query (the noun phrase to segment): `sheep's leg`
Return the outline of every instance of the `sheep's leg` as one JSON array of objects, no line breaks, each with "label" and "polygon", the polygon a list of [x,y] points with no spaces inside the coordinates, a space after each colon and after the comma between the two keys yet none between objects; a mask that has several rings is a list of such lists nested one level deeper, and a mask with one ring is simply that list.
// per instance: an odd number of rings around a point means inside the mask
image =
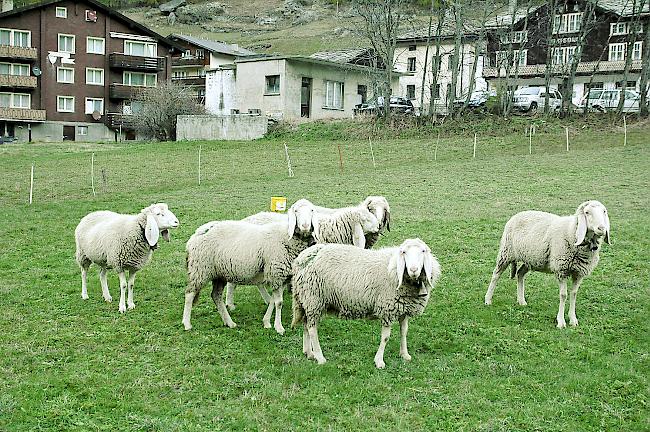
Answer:
[{"label": "sheep's leg", "polygon": [[123,270],[118,272],[118,275],[120,283],[120,289],[119,312],[121,313],[125,313],[127,309],[126,308],[125,299],[126,295],[127,283],[127,279],[124,271]]},{"label": "sheep's leg", "polygon": [[82,294],[81,292],[82,299],[87,300],[89,297],[87,291],[87,272],[90,265],[90,263],[82,263],[84,264],[80,264],[81,273],[82,285]]},{"label": "sheep's leg", "polygon": [[112,302],[112,298],[109,291],[107,279],[107,269],[105,268],[101,268],[99,274],[100,283],[102,288],[102,295],[106,302]]},{"label": "sheep's leg", "polygon": [[268,304],[267,309],[263,317],[263,327],[266,328],[270,328],[272,327],[270,321],[275,305],[275,301],[269,301]]},{"label": "sheep's leg", "polygon": [[135,305],[133,299],[133,291],[134,281],[136,273],[136,271],[131,271],[129,272],[128,285],[128,292],[127,303],[128,309],[134,309]]},{"label": "sheep's leg", "polygon": [[262,285],[261,284],[258,288],[260,294],[265,303],[266,304],[270,304],[272,299],[272,298],[271,294],[270,296],[266,288]]},{"label": "sheep's leg", "polygon": [[316,360],[319,365],[326,363],[326,359],[323,356],[318,337],[317,324],[313,324],[315,325],[308,327],[308,332],[311,343],[312,349],[313,358]]},{"label": "sheep's leg", "polygon": [[562,277],[559,281],[559,285],[560,289],[559,294],[559,307],[557,317],[557,328],[565,328],[566,324],[564,316],[565,307],[565,303],[567,296],[567,279]]},{"label": "sheep's leg", "polygon": [[309,360],[310,359],[314,359],[314,356],[312,350],[312,345],[308,330],[307,325],[305,321],[303,321],[303,352]]},{"label": "sheep's leg", "polygon": [[492,305],[492,299],[497,282],[503,272],[507,267],[509,263],[498,262],[493,271],[493,274],[487,291],[485,295],[485,305]]},{"label": "sheep's leg", "polygon": [[232,320],[224,303],[222,297],[224,286],[223,281],[216,279],[212,280],[213,288],[211,296],[213,300],[222,319],[224,324],[230,328],[236,327],[236,324]]},{"label": "sheep's leg", "polygon": [[272,294],[272,298],[273,302],[272,302],[275,306],[275,314],[274,327],[277,332],[281,335],[283,335],[285,331],[281,321],[281,317],[283,302],[283,293],[284,287],[282,286],[275,289]]},{"label": "sheep's leg", "polygon": [[526,275],[530,269],[526,264],[522,264],[522,265],[517,272],[517,296],[518,304],[522,306],[528,305],[525,299],[524,279]]},{"label": "sheep's leg", "polygon": [[185,296],[185,301],[183,314],[182,323],[186,331],[192,328],[190,320],[191,320],[191,312],[193,305],[195,297],[198,293],[192,290],[190,291],[186,291]]},{"label": "sheep's leg", "polygon": [[385,347],[389,339],[391,332],[391,326],[382,326],[380,344],[374,359],[375,364],[377,368],[382,369],[385,367],[385,362],[384,364],[383,358]]},{"label": "sheep's leg", "polygon": [[581,277],[573,277],[573,283],[569,298],[570,302],[569,313],[570,326],[577,326],[578,322],[575,311],[577,293],[583,278]]},{"label": "sheep's leg", "polygon": [[408,352],[407,344],[408,322],[408,317],[403,317],[400,321],[400,355],[405,361],[410,361],[412,357]]},{"label": "sheep's leg", "polygon": [[228,282],[226,285],[226,305],[230,311],[235,310],[236,307],[234,303],[234,294],[236,285],[233,283]]}]

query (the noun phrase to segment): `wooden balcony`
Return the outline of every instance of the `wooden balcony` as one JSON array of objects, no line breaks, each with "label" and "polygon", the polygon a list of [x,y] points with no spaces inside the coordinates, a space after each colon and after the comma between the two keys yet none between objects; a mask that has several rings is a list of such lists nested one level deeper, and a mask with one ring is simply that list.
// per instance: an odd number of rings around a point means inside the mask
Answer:
[{"label": "wooden balcony", "polygon": [[37,87],[37,77],[33,76],[6,75],[5,75],[0,75],[0,87],[18,88],[27,89],[33,89]]},{"label": "wooden balcony", "polygon": [[188,76],[186,77],[180,77],[172,78],[172,82],[185,86],[206,86],[206,80],[205,76]]},{"label": "wooden balcony", "polygon": [[38,56],[38,52],[36,48],[0,45],[0,58],[15,59],[36,60]]},{"label": "wooden balcony", "polygon": [[109,64],[111,68],[158,72],[165,69],[165,57],[149,57],[128,55],[120,53],[112,53],[109,57]]},{"label": "wooden balcony", "polygon": [[119,113],[106,113],[105,120],[107,127],[117,130],[121,129],[124,130],[133,130],[133,119],[132,115]]},{"label": "wooden balcony", "polygon": [[46,110],[29,109],[17,108],[6,108],[0,107],[0,120],[11,120],[34,121],[40,122],[46,120]]},{"label": "wooden balcony", "polygon": [[132,86],[115,83],[110,85],[109,94],[110,99],[127,99],[125,100],[133,99],[140,92],[148,87]]},{"label": "wooden balcony", "polygon": [[192,66],[201,67],[205,65],[205,59],[192,56],[188,57],[176,57],[172,58],[172,66],[183,66],[187,67]]}]

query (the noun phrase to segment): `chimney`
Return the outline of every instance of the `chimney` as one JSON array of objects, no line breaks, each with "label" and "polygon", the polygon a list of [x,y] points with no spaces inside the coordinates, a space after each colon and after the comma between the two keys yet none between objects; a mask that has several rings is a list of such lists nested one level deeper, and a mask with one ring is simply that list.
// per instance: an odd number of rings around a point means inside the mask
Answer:
[{"label": "chimney", "polygon": [[512,15],[514,14],[517,8],[517,0],[509,0],[509,14]]},{"label": "chimney", "polygon": [[14,0],[2,0],[2,12],[5,12],[10,11],[14,8],[13,1]]}]

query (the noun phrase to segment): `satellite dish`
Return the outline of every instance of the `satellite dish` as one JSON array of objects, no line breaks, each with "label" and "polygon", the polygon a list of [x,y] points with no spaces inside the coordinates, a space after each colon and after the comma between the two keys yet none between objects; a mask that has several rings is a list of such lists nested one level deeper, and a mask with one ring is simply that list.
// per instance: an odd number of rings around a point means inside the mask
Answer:
[{"label": "satellite dish", "polygon": [[42,72],[40,68],[36,66],[35,65],[32,70],[34,76],[41,76]]},{"label": "satellite dish", "polygon": [[92,118],[97,121],[101,119],[102,116],[100,112],[96,110],[92,113]]}]

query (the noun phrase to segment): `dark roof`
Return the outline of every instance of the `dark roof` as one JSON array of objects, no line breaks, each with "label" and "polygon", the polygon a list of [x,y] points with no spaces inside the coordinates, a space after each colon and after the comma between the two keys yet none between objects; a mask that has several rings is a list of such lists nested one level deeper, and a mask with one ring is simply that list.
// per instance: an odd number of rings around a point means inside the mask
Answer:
[{"label": "dark roof", "polygon": [[362,56],[366,56],[370,53],[368,48],[354,48],[352,49],[348,49],[333,51],[324,51],[313,53],[309,57],[318,59],[331,61],[341,63],[349,63]]},{"label": "dark roof", "polygon": [[255,55],[256,53],[250,50],[235,45],[222,42],[198,38],[188,35],[176,34],[172,34],[167,37],[182,40],[204,48],[214,53],[218,53],[235,56],[246,56]]},{"label": "dark roof", "polygon": [[638,4],[643,3],[643,7],[640,11],[642,14],[646,14],[650,13],[650,3],[647,1],[643,2],[638,0],[598,0],[596,4],[601,8],[612,12],[620,16],[629,17],[638,13],[640,8]]},{"label": "dark roof", "polygon": [[[245,63],[259,61],[282,60],[293,61],[302,63],[315,64],[336,68],[363,71],[374,73],[379,73],[383,72],[381,69],[349,63],[343,63],[330,60],[326,60],[318,58],[296,55],[273,55],[261,54],[261,55],[242,57],[235,60],[235,64],[240,63]],[[406,75],[411,75],[408,73],[403,73],[398,71],[394,71],[395,76]]]},{"label": "dark roof", "polygon": [[514,13],[507,8],[500,10],[497,14],[486,21],[486,28],[496,28],[508,26],[518,23],[534,12],[541,8],[544,4],[539,5],[519,7],[514,10]]},{"label": "dark roof", "polygon": [[[92,5],[96,9],[100,10],[109,16],[125,22],[130,26],[139,30],[143,33],[155,39],[172,48],[182,50],[182,48],[174,42],[143,25],[122,14],[116,10],[96,0],[82,0],[82,2]],[[10,10],[6,12],[0,13],[0,19],[13,16],[24,12],[55,4],[60,2],[63,0],[47,0]]]},{"label": "dark roof", "polygon": [[[454,17],[449,14],[446,16],[439,34],[438,33],[438,23],[433,23],[429,29],[428,25],[415,29],[409,31],[402,34],[397,37],[397,42],[422,41],[430,38],[454,38],[456,29],[455,26]],[[479,30],[476,26],[467,21],[463,22],[463,37],[466,38],[476,36]]]}]

